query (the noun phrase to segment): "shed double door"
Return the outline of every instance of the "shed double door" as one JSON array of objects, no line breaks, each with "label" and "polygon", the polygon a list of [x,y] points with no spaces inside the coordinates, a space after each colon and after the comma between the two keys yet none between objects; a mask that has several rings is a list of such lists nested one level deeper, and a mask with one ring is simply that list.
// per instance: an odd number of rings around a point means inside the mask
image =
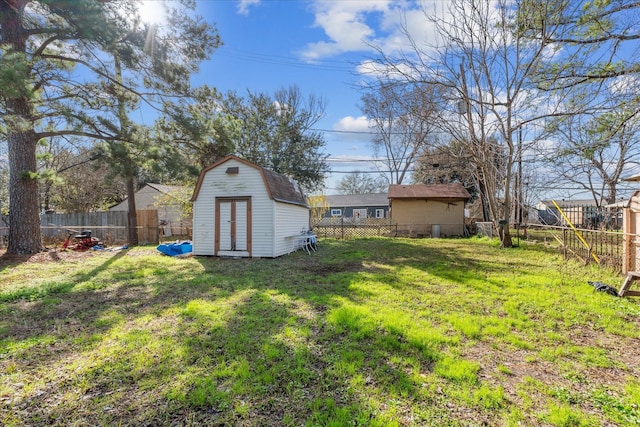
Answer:
[{"label": "shed double door", "polygon": [[216,254],[223,252],[251,252],[251,198],[220,198],[216,199],[216,226],[215,248]]}]

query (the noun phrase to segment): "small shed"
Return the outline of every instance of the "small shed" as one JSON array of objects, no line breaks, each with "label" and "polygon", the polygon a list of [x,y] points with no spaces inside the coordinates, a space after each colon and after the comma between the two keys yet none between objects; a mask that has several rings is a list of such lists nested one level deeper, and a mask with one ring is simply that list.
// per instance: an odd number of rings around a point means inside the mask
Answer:
[{"label": "small shed", "polygon": [[459,183],[453,184],[440,184],[428,185],[424,184],[408,185],[389,185],[388,195],[392,222],[396,224],[400,235],[406,235],[414,237],[464,236],[464,218],[465,204],[471,197],[468,191]]},{"label": "small shed", "polygon": [[248,257],[277,257],[295,250],[295,237],[309,228],[310,211],[302,191],[296,182],[287,177],[235,156],[231,155],[224,158],[203,169],[200,174],[192,197],[193,207],[193,255]]}]

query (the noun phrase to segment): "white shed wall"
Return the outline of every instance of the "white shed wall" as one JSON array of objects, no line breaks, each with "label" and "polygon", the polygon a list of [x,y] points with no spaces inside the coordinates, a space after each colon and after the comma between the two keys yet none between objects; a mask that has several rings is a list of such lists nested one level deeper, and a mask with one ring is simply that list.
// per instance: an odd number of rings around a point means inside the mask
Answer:
[{"label": "white shed wall", "polygon": [[[269,197],[260,171],[246,164],[231,159],[208,171],[204,177],[193,209],[193,255],[215,255],[215,203],[216,197],[251,197],[252,221],[252,257],[273,257],[273,202]],[[229,174],[225,173],[228,167],[239,167],[239,174]]]},{"label": "white shed wall", "polygon": [[309,230],[309,209],[303,206],[283,203],[275,203],[275,225],[274,252],[275,256],[279,256],[291,252],[293,240],[290,236],[299,235],[303,231]]}]

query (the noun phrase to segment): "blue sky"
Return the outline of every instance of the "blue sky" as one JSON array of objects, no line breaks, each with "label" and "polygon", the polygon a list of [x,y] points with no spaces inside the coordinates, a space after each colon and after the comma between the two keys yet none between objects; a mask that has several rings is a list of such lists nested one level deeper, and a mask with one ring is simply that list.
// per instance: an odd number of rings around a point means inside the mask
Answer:
[{"label": "blue sky", "polygon": [[414,3],[395,0],[310,0],[306,1],[286,0],[196,0],[197,13],[216,26],[224,43],[202,67],[201,71],[194,79],[194,84],[207,84],[223,91],[232,90],[244,95],[247,90],[272,94],[279,89],[295,84],[305,96],[312,94],[326,99],[326,114],[316,127],[325,131],[326,153],[330,155],[331,169],[337,171],[328,178],[326,193],[330,195],[338,180],[346,175],[339,171],[374,170],[372,164],[362,161],[371,158],[367,121],[362,115],[358,106],[362,93],[357,87],[364,77],[358,72],[360,65],[375,55],[370,44],[392,50],[402,42],[398,25],[406,10],[413,16],[417,11]]},{"label": "blue sky", "polygon": [[366,77],[361,71],[369,60],[376,58],[375,46],[386,53],[411,50],[402,27],[417,41],[437,39],[434,30],[425,17],[422,7],[447,19],[449,0],[196,0],[197,13],[217,27],[224,44],[202,68],[194,83],[206,83],[223,91],[234,90],[244,94],[248,90],[273,94],[276,90],[296,84],[304,95],[312,94],[324,97],[327,102],[326,115],[316,128],[325,131],[326,149],[333,172],[327,180],[325,194],[333,194],[338,182],[349,171],[375,171],[373,164],[365,160],[372,158],[368,121],[362,114],[359,107],[362,91],[357,88]]}]

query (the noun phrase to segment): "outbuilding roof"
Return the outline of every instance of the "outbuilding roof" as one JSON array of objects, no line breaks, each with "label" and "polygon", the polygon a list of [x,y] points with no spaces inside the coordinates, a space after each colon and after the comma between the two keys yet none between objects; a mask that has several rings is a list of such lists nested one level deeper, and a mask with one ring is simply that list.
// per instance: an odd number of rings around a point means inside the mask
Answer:
[{"label": "outbuilding roof", "polygon": [[400,184],[390,185],[388,191],[388,199],[421,199],[444,200],[467,200],[472,197],[467,190],[459,183],[451,184],[424,184],[404,185]]},{"label": "outbuilding roof", "polygon": [[285,175],[273,171],[246,160],[233,155],[230,155],[208,166],[201,171],[197,181],[191,201],[196,200],[205,175],[209,171],[224,164],[230,160],[234,160],[256,169],[260,171],[262,176],[265,187],[270,197],[275,201],[308,207],[305,197],[298,183]]}]

